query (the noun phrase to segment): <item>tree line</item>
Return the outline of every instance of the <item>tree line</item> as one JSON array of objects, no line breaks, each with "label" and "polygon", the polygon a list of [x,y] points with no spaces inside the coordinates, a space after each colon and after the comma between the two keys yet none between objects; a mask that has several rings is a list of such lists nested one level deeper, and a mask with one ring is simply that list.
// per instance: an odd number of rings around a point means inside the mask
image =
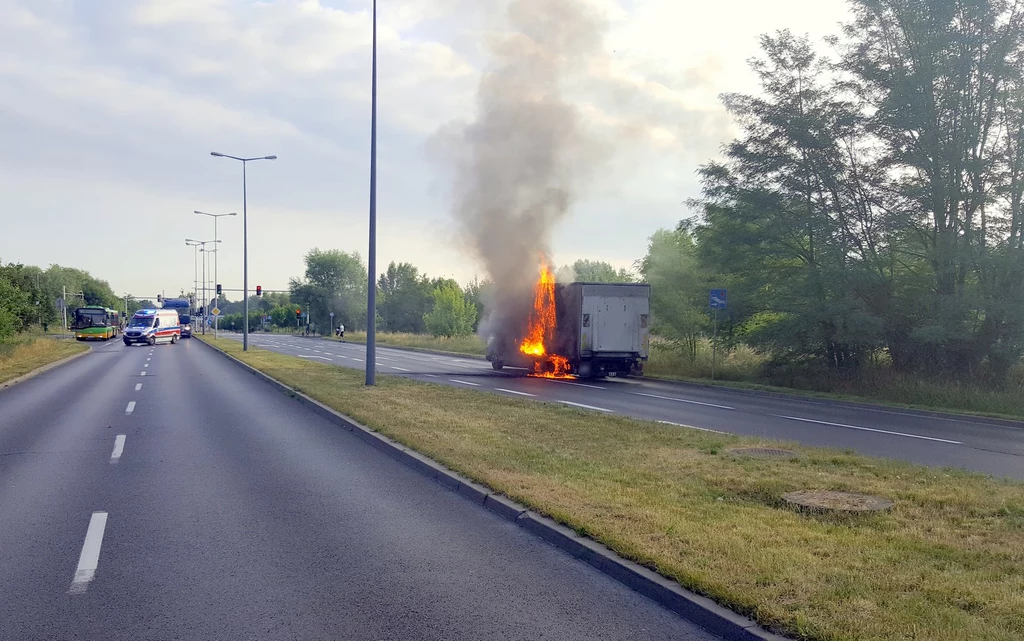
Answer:
[{"label": "tree line", "polygon": [[[349,330],[366,330],[367,269],[357,252],[313,249],[303,258],[306,266],[304,276],[290,279],[289,293],[273,293],[250,297],[250,329],[266,325],[282,328],[295,328],[306,323],[321,333],[329,333],[333,318],[333,326],[343,325]],[[392,262],[377,279],[376,329],[385,332],[423,333],[448,337],[475,333],[484,309],[489,282],[476,279],[464,286],[452,278],[429,277],[412,264]],[[628,270],[615,268],[605,262],[582,260],[557,270],[561,280],[579,279],[600,282],[632,281],[634,277]],[[243,321],[243,302],[223,300],[220,306],[224,316],[221,320],[221,327],[241,329]],[[304,315],[297,323],[296,310]]]},{"label": "tree line", "polygon": [[0,264],[0,342],[35,326],[48,330],[64,327],[57,301],[66,295],[66,304],[70,314],[77,306],[98,305],[115,309],[123,309],[124,299],[117,296],[106,281],[95,278],[86,271],[53,264],[46,269],[15,263]]},{"label": "tree line", "polygon": [[712,285],[729,288],[730,308],[724,320],[727,337],[769,350],[776,362],[854,373],[882,354],[895,370],[916,373],[943,372],[998,383],[1020,359],[1024,342],[1024,22],[1024,7],[1000,0],[886,0],[852,0],[853,20],[820,51],[807,39],[785,31],[761,37],[762,56],[751,64],[761,83],[757,95],[729,94],[723,98],[741,133],[724,147],[724,159],[701,166],[702,195],[690,202],[697,215],[655,235],[639,269],[653,285],[660,330],[685,345],[708,330],[707,289]]}]

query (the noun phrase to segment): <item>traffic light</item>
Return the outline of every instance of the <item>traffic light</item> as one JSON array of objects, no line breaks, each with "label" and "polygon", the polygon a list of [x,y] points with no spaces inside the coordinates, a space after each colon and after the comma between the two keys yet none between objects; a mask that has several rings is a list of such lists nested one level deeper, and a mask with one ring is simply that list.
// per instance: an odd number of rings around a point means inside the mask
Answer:
[{"label": "traffic light", "polygon": [[257,285],[256,288],[256,296],[259,297],[262,295],[262,287],[259,285]]},{"label": "traffic light", "polygon": [[301,309],[296,309],[295,315],[296,313],[296,318],[300,318],[301,316]]},{"label": "traffic light", "polygon": [[217,285],[216,283],[216,293],[218,296],[221,295],[222,291],[222,285],[218,283]]},{"label": "traffic light", "polygon": [[162,304],[163,300],[162,294],[158,294],[157,297],[157,302]]},{"label": "traffic light", "polygon": [[199,315],[202,316],[204,315],[204,306],[200,306],[199,309]]}]

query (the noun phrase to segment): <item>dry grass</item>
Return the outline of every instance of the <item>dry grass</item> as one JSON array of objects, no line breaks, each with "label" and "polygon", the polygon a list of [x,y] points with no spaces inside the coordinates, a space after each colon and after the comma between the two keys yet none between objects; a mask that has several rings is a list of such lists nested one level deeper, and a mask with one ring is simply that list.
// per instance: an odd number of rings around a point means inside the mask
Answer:
[{"label": "dry grass", "polygon": [[0,384],[22,376],[40,367],[67,357],[87,350],[88,346],[73,340],[61,340],[50,338],[31,338],[21,337],[5,343],[0,343]]},{"label": "dry grass", "polygon": [[[737,459],[722,452],[729,447],[766,444],[762,441],[714,434],[383,376],[375,389],[362,386],[362,373],[256,349],[243,354],[237,341],[221,340],[216,345],[292,387],[484,484],[601,541],[621,553],[776,630],[809,640],[854,640],[1017,641],[1024,637],[1024,484],[799,446],[800,458],[778,461]],[[897,503],[890,513],[845,518],[812,516],[785,508],[780,495],[803,488],[846,490],[886,496]]]}]

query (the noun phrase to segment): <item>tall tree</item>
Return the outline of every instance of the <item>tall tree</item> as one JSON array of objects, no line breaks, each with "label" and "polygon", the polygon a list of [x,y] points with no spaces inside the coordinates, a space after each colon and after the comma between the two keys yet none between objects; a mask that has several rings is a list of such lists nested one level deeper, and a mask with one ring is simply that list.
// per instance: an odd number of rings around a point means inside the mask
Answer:
[{"label": "tall tree", "polygon": [[331,322],[329,312],[335,312],[334,324],[343,323],[347,328],[356,329],[365,328],[367,288],[367,272],[357,252],[348,253],[338,250],[320,250],[315,248],[305,255],[306,270],[304,279],[291,279],[291,301],[310,313],[310,322],[319,328],[326,330]]},{"label": "tall tree", "polygon": [[467,298],[458,284],[452,281],[446,281],[433,290],[434,307],[425,317],[425,323],[429,332],[435,336],[452,337],[472,334],[476,318],[476,308]]},{"label": "tall tree", "polygon": [[892,192],[899,196],[892,205],[909,210],[910,238],[930,269],[933,284],[922,322],[908,330],[908,360],[929,368],[972,369],[985,359],[998,376],[1019,357],[1022,345],[1022,294],[1020,142],[1024,127],[1021,106],[1024,6],[1005,0],[852,0],[855,20],[845,28],[847,43],[843,65],[872,115],[870,133],[882,142],[880,162],[888,169]]},{"label": "tall tree", "polygon": [[420,275],[418,269],[409,263],[399,263],[391,262],[385,272],[381,274],[378,280],[379,295],[378,310],[382,331],[421,333],[425,331],[424,316],[430,309],[433,302],[431,285],[426,277]]}]

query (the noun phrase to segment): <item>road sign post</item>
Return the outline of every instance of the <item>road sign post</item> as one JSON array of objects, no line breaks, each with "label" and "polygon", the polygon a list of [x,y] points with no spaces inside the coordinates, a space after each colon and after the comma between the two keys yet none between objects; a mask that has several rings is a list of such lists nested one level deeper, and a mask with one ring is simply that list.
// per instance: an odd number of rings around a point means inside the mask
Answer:
[{"label": "road sign post", "polygon": [[718,313],[719,309],[727,309],[727,291],[724,289],[711,289],[709,296],[709,307],[714,310],[714,325],[712,345],[713,351],[713,355],[711,371],[711,379],[715,380],[715,372],[717,361],[717,342],[718,320]]}]

